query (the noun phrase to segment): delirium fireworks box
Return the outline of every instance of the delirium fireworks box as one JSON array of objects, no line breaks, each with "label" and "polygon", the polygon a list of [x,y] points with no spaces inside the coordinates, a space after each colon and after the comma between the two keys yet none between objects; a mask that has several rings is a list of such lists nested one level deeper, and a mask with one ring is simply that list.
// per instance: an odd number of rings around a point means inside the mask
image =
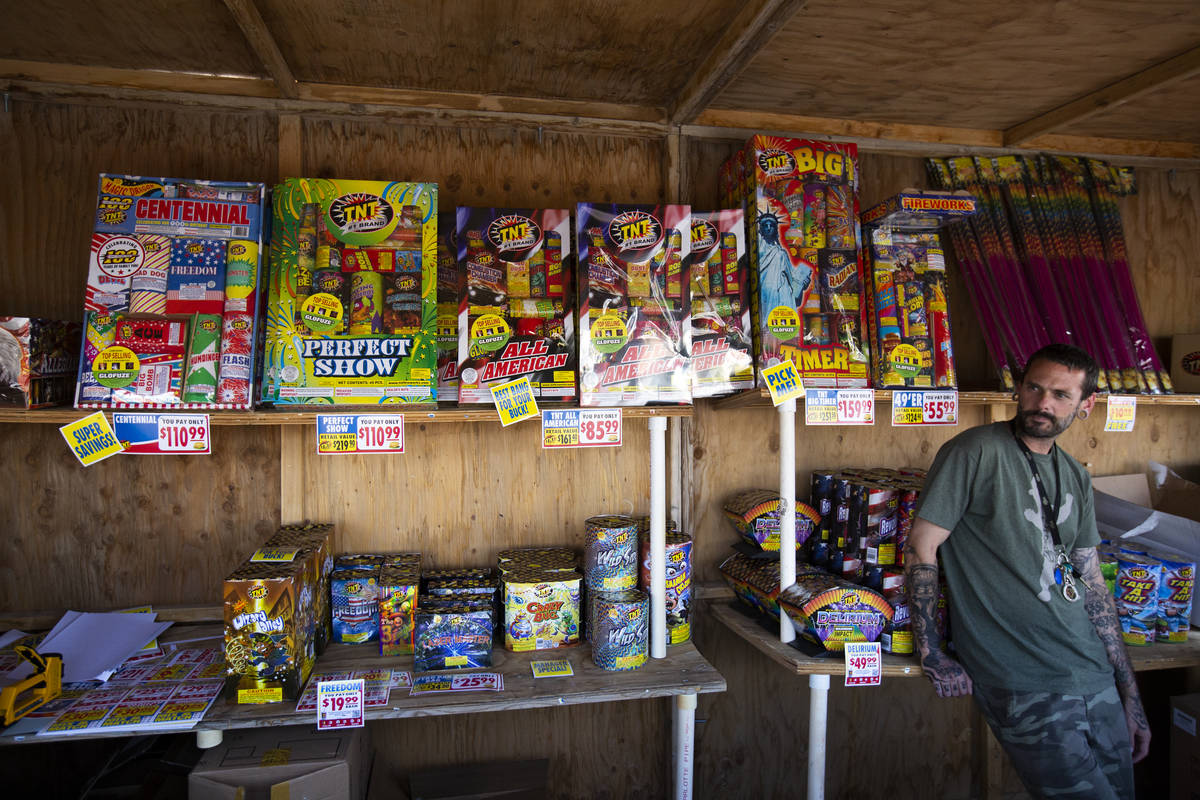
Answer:
[{"label": "delirium fireworks box", "polygon": [[582,406],[634,406],[652,403],[691,403],[692,395],[688,368],[691,331],[687,261],[691,240],[690,205],[627,205],[582,203],[577,206],[576,225],[577,264],[579,277],[580,393]]},{"label": "delirium fireworks box", "polygon": [[63,404],[71,402],[78,365],[81,328],[80,323],[39,318],[0,316],[0,405],[15,405],[30,409]]},{"label": "delirium fireworks box", "polygon": [[274,195],[267,324],[262,393],[263,401],[282,405],[323,404],[427,404],[436,400],[437,316],[437,184],[290,178],[276,187]]},{"label": "delirium fireworks box", "polygon": [[692,212],[689,277],[691,301],[691,341],[689,366],[694,397],[713,397],[753,388],[755,384],[752,347],[748,276],[748,257],[745,244],[744,214],[740,208],[711,212]]},{"label": "delirium fireworks box", "polygon": [[251,408],[261,251],[264,244],[265,189],[264,184],[155,178],[101,174],[85,295],[84,334],[74,404],[80,408]]},{"label": "delirium fireworks box", "polygon": [[567,209],[457,208],[457,238],[459,270],[465,277],[466,291],[459,297],[458,332],[459,403],[494,403],[490,388],[527,375],[536,399],[571,402],[576,398],[574,321],[571,299],[570,215]]},{"label": "delirium fireworks box", "polygon": [[[788,359],[795,362],[805,386],[835,388],[867,387],[869,381],[858,220],[858,170],[856,145],[755,135],[743,148],[742,204],[746,208],[751,260],[751,306],[755,352],[759,370]],[[738,172],[737,156],[731,169]]]}]

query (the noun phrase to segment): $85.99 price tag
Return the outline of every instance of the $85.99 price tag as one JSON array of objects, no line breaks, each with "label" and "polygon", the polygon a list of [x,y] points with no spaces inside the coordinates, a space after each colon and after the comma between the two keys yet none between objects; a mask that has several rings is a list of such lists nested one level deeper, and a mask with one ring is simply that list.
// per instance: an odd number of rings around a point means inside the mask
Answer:
[{"label": "$85.99 price tag", "polygon": [[881,659],[881,645],[877,642],[846,642],[845,647],[845,686],[863,686],[880,685],[882,664]]},{"label": "$85.99 price tag", "polygon": [[364,723],[364,696],[365,680],[361,679],[322,681],[317,684],[317,730],[353,727],[362,727]]}]

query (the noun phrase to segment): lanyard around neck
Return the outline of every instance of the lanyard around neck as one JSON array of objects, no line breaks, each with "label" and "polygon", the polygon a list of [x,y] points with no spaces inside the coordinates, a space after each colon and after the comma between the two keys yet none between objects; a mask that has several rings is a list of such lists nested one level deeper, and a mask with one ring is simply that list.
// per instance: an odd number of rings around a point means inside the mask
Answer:
[{"label": "lanyard around neck", "polygon": [[1045,527],[1050,533],[1054,544],[1058,548],[1063,547],[1058,528],[1058,517],[1061,506],[1062,490],[1062,483],[1060,471],[1060,462],[1058,457],[1057,444],[1053,445],[1050,454],[1053,462],[1056,490],[1054,504],[1050,503],[1049,497],[1032,452],[1026,443],[1021,439],[1016,430],[1015,419],[1012,425],[1013,436],[1026,459],[1030,468],[1038,492],[1042,515]]}]

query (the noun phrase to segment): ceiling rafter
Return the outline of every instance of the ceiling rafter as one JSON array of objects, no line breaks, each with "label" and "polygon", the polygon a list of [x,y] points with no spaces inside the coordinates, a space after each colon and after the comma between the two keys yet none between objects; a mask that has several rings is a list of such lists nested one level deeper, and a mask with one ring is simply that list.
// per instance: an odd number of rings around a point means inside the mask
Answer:
[{"label": "ceiling rafter", "polygon": [[267,26],[253,0],[224,0],[224,4],[234,17],[252,49],[262,62],[273,79],[281,96],[294,100],[298,95],[297,82],[273,35]]}]

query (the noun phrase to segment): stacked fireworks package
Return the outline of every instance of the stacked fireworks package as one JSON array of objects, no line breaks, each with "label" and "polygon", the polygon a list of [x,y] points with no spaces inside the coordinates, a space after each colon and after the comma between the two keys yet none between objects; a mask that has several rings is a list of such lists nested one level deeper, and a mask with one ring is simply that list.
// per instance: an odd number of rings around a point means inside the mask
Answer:
[{"label": "stacked fireworks package", "polygon": [[536,400],[572,401],[576,398],[575,377],[574,328],[569,280],[570,224],[568,209],[516,209],[459,207],[457,213],[457,243],[459,274],[465,277],[465,291],[459,295],[458,320],[459,403],[493,403],[491,388],[525,376],[529,379]]},{"label": "stacked fireworks package", "polygon": [[516,652],[551,649],[579,643],[581,628],[581,586],[583,578],[579,570],[579,560],[574,551],[566,548],[515,548],[498,553],[498,567],[502,582],[502,604],[504,608],[504,636],[506,649]]},{"label": "stacked fireworks package", "polygon": [[635,669],[647,661],[649,650],[649,596],[638,588],[638,520],[628,516],[612,515],[587,518],[585,525],[584,580],[587,591],[587,630],[594,662],[601,669],[621,671]]},{"label": "stacked fireworks package", "polygon": [[487,568],[433,571],[423,575],[424,587],[421,593],[414,623],[414,670],[421,671],[492,666],[491,654],[496,620],[498,585],[492,570]]},{"label": "stacked fireworks package", "polygon": [[755,135],[722,171],[721,187],[727,204],[745,208],[750,242],[751,305],[755,353],[759,370],[788,359],[796,363],[802,381],[809,387],[866,387],[869,380],[862,270],[859,254],[857,146],[853,145]]},{"label": "stacked fireworks package", "polygon": [[450,213],[439,213],[437,219],[438,228],[437,241],[437,278],[436,282],[437,312],[436,324],[437,336],[437,368],[438,380],[437,397],[440,402],[457,401],[459,390],[458,367],[458,325],[459,299],[465,292],[465,281],[458,264],[455,214]]},{"label": "stacked fireworks package", "polygon": [[437,189],[436,184],[316,179],[287,179],[274,190],[270,288],[262,399],[277,404],[420,404],[435,401],[437,386]]},{"label": "stacked fireworks package", "polygon": [[692,328],[689,365],[694,397],[713,397],[752,388],[755,381],[750,331],[750,313],[748,275],[748,257],[746,253],[744,215],[740,208],[717,211],[692,213],[689,262]]},{"label": "stacked fireworks package", "polygon": [[256,303],[263,225],[265,187],[261,184],[101,175],[86,291],[84,336],[74,403],[81,408],[251,408],[257,314]]},{"label": "stacked fireworks package", "polygon": [[891,198],[862,214],[866,262],[867,318],[872,348],[873,379],[875,388],[936,387],[955,388],[957,384],[950,327],[945,259],[938,228],[975,212],[977,202],[970,195],[908,191]]},{"label": "stacked fireworks package", "polygon": [[579,203],[576,218],[579,280],[579,356],[580,400],[582,406],[634,406],[652,403],[690,403],[692,398],[689,368],[691,329],[686,262],[691,242],[690,207],[685,205],[620,205]]}]

